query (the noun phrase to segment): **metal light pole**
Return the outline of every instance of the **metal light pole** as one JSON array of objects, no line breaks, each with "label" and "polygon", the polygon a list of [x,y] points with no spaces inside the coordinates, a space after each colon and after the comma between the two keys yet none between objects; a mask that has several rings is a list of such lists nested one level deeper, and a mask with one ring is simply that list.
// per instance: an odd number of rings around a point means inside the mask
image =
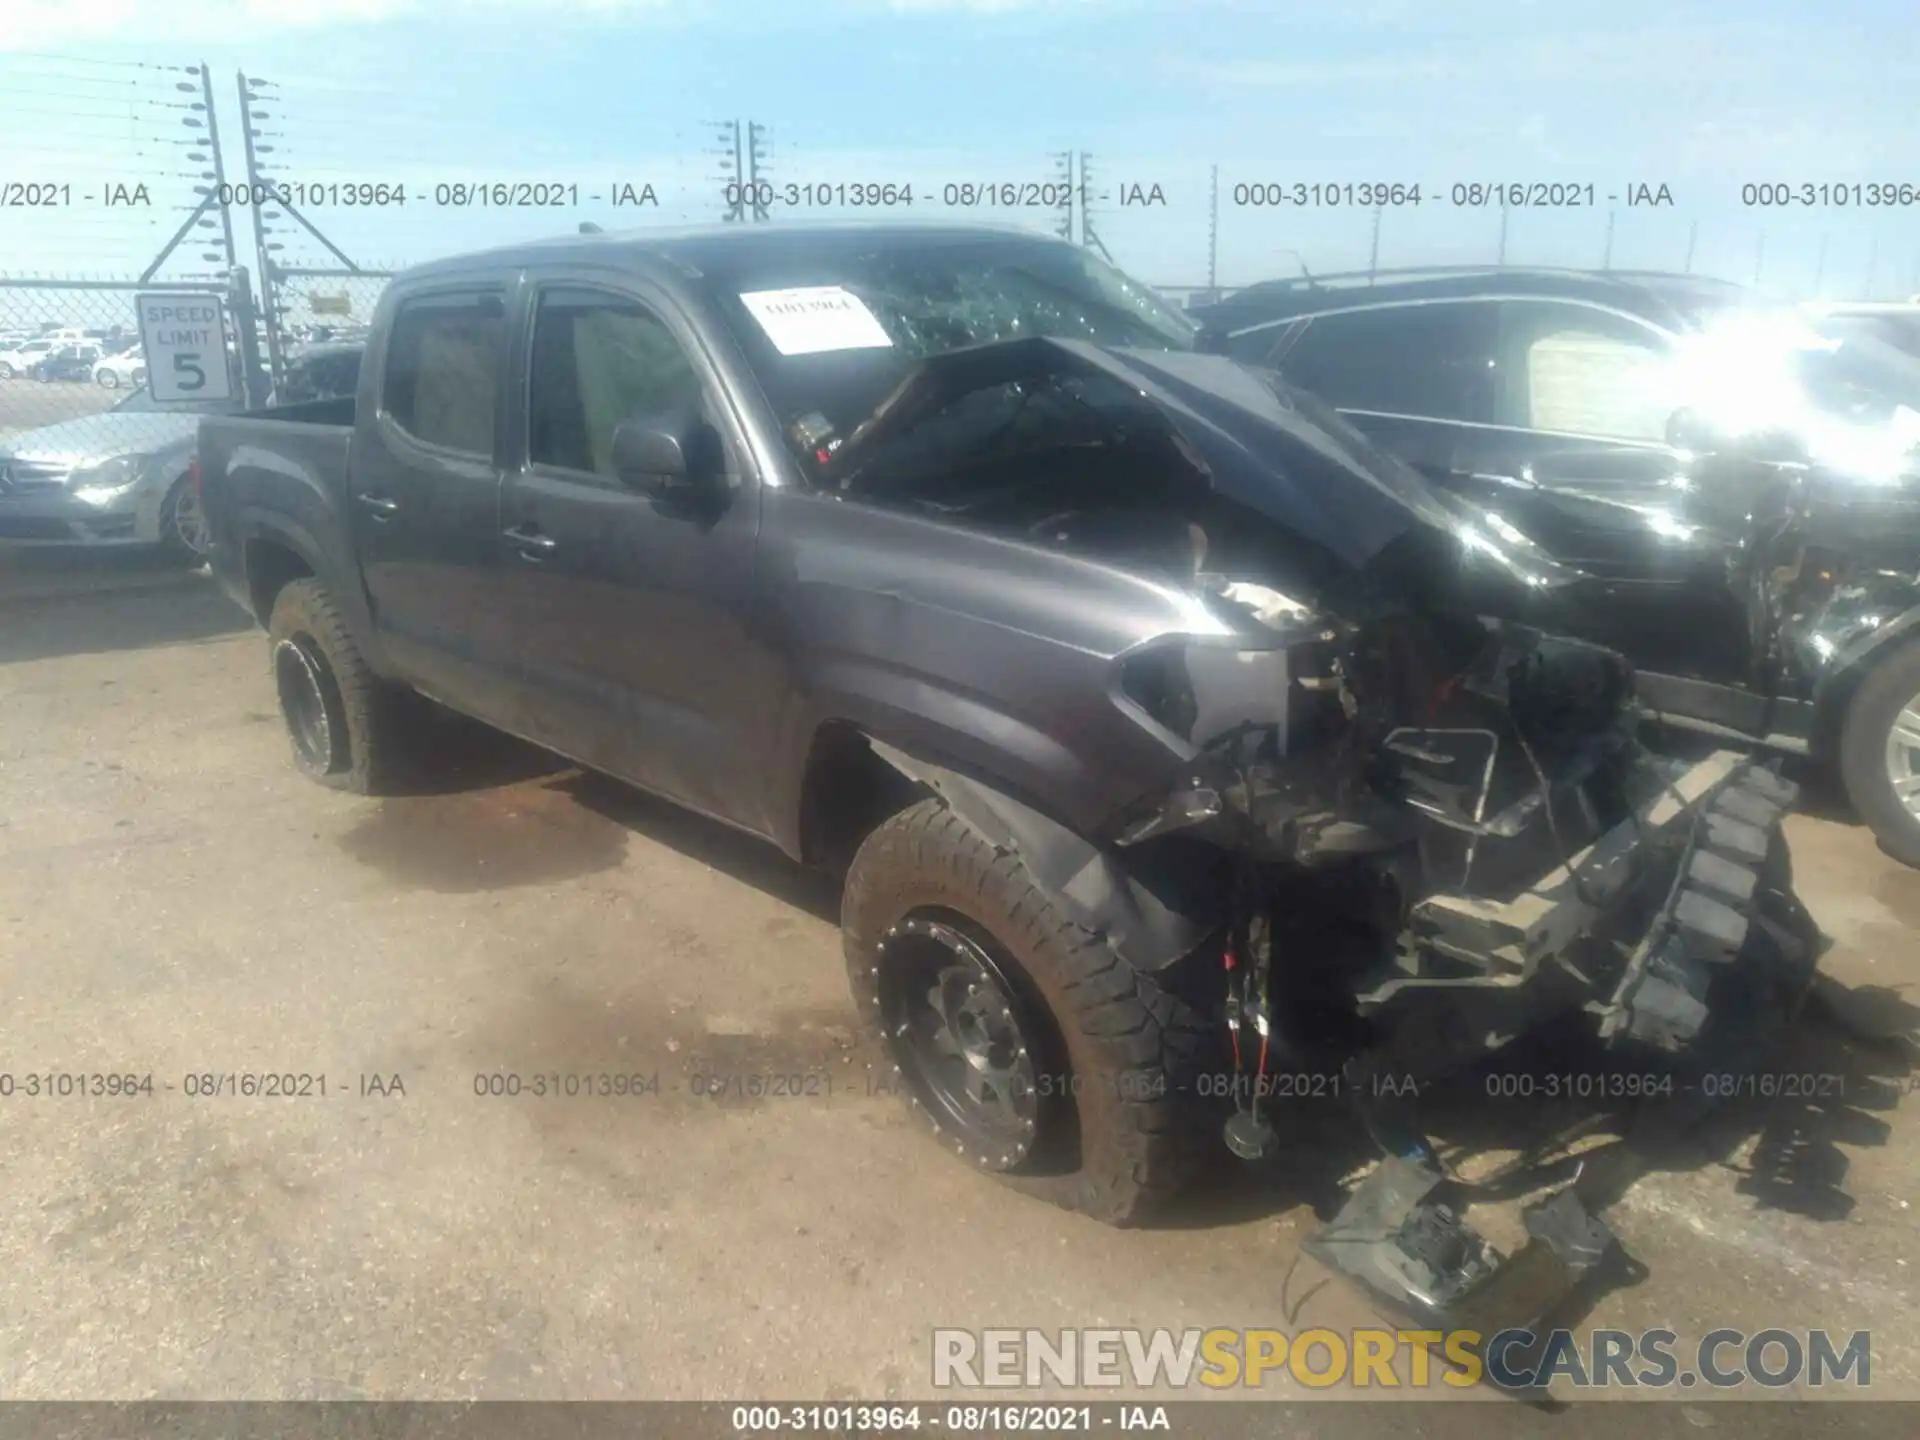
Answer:
[{"label": "metal light pole", "polygon": [[[274,262],[271,257],[262,221],[263,206],[249,205],[259,268],[261,307],[265,320],[267,358],[272,382],[276,386],[281,384],[285,373],[279,333],[281,316],[279,311]],[[250,81],[243,71],[236,74],[248,187],[256,187],[260,181],[251,108],[256,82]]]},{"label": "metal light pole", "polygon": [[230,194],[227,189],[224,165],[220,143],[209,67],[204,62],[198,67],[203,100],[205,104],[210,154],[214,171],[215,183],[228,266],[233,268],[237,263],[230,209]]}]

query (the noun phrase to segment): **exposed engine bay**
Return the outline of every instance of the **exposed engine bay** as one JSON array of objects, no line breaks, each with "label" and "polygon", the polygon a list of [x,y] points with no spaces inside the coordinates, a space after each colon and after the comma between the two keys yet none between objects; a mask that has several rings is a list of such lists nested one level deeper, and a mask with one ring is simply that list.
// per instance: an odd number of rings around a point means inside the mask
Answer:
[{"label": "exposed engine bay", "polygon": [[[1173,792],[1143,796],[1102,834],[1083,837],[1142,912],[1165,911],[1195,923],[1161,927],[1151,969],[1211,941],[1222,947],[1226,1023],[1295,1049],[1366,1049],[1415,1014],[1427,1063],[1472,1058],[1525,1027],[1531,1003],[1590,999],[1608,1032],[1678,1051],[1704,1023],[1702,961],[1646,936],[1692,925],[1720,961],[1741,949],[1756,894],[1779,887],[1776,827],[1794,792],[1772,772],[1724,754],[1688,769],[1643,749],[1629,666],[1614,652],[1479,611],[1500,585],[1529,601],[1565,582],[1548,564],[1475,535],[1410,473],[1401,500],[1427,523],[1377,535],[1364,561],[1330,551],[1347,530],[1300,521],[1299,501],[1315,502],[1316,468],[1359,458],[1368,476],[1406,472],[1308,399],[1273,387],[1203,410],[1204,391],[1162,397],[1102,359],[1111,353],[1054,342],[1011,342],[954,353],[919,368],[844,444],[816,433],[826,486],[1153,575],[1187,592],[1218,622],[1205,633],[1163,636],[1118,659],[1114,700],[1163,740],[1186,774]],[[1260,445],[1246,418],[1294,424],[1311,448],[1290,453],[1280,495],[1221,479]],[[1468,995],[1503,1015],[1447,1058],[1431,1013]],[[1090,926],[1119,934],[1126,926],[1089,913]]]},{"label": "exposed engine bay", "polygon": [[[828,487],[1152,575],[1190,595],[1212,623],[1146,643],[1118,659],[1112,698],[1178,757],[1179,783],[1136,800],[1101,834],[1074,835],[978,782],[889,755],[1004,848],[1015,849],[1083,924],[1144,970],[1215,971],[1205,991],[1235,1077],[1225,1143],[1248,1161],[1276,1152],[1268,1078],[1279,1072],[1344,1073],[1368,1131],[1399,1169],[1354,1202],[1363,1211],[1397,1208],[1388,1240],[1355,1259],[1354,1279],[1405,1298],[1464,1294],[1500,1267],[1423,1195],[1445,1179],[1409,1107],[1376,1103],[1382,1075],[1438,1076],[1474,1063],[1550,1018],[1584,1010],[1604,1040],[1684,1066],[1723,1009],[1749,1018],[1777,1000],[1789,1013],[1817,955],[1817,932],[1793,896],[1778,828],[1795,790],[1772,769],[1725,751],[1688,766],[1644,750],[1631,670],[1617,653],[1539,629],[1563,575],[1408,488],[1421,523],[1395,528],[1384,513],[1357,517],[1366,553],[1336,549],[1349,534],[1317,506],[1316,468],[1367,442],[1321,415],[1300,416],[1302,436],[1271,492],[1227,477],[1260,444],[1231,409],[1209,410],[1162,373],[1135,384],[1048,344],[1002,375],[984,350],[945,386],[918,374],[822,468]],[[1537,1231],[1571,1277],[1605,1247],[1604,1227],[1568,1198]],[[1311,404],[1278,395],[1233,398],[1249,408]],[[1392,476],[1394,463],[1368,453],[1365,468]]]}]

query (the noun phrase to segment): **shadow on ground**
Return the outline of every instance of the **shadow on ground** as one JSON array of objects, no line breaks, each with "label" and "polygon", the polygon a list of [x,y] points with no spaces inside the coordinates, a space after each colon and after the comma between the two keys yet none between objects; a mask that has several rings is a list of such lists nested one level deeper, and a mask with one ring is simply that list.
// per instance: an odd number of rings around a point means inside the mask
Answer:
[{"label": "shadow on ground", "polygon": [[226,598],[203,571],[188,570],[145,552],[66,552],[0,550],[0,664],[85,654],[117,652],[207,640],[251,629],[251,618]]},{"label": "shadow on ground", "polygon": [[[1903,1041],[1858,1033],[1816,991],[1802,1014],[1774,1043],[1697,1085],[1667,1092],[1640,1067],[1625,1065],[1576,1023],[1548,1029],[1517,1042],[1474,1072],[1422,1089],[1417,1116],[1446,1165],[1473,1178],[1535,1152],[1521,1179],[1543,1188],[1569,1181],[1580,1161],[1554,1161],[1563,1144],[1589,1157],[1609,1144],[1630,1147],[1643,1173],[1716,1165],[1740,1171],[1738,1190],[1766,1207],[1824,1221],[1844,1220],[1855,1204],[1845,1188],[1847,1161],[1841,1148],[1883,1145],[1891,1132],[1885,1119],[1914,1082],[1913,1056]],[[1307,1202],[1322,1219],[1330,1218],[1343,1196],[1341,1180],[1380,1154],[1360,1124],[1350,1094],[1275,1106],[1281,1160],[1267,1166],[1224,1165],[1217,1180],[1176,1204],[1163,1223],[1179,1229],[1243,1223]],[[1645,1100],[1611,1098],[1643,1083],[1657,1087]],[[1491,1186],[1488,1199],[1525,1192],[1525,1182]],[[1883,994],[1878,1003],[1914,1008]]]},{"label": "shadow on ground", "polygon": [[380,801],[341,841],[348,853],[400,882],[442,891],[467,892],[549,883],[614,868],[624,862],[629,838],[636,835],[713,868],[828,923],[838,923],[839,893],[836,881],[794,865],[776,847],[486,727],[439,712],[429,723],[426,760],[409,775],[404,794]]},{"label": "shadow on ground", "polygon": [[[1886,986],[1849,989],[1823,979],[1793,1023],[1700,1081],[1642,1095],[1654,1068],[1602,1048],[1581,1016],[1515,1043],[1472,1072],[1422,1090],[1408,1112],[1451,1170],[1475,1182],[1474,1203],[1515,1203],[1572,1183],[1601,1212],[1639,1180],[1653,1174],[1721,1169],[1756,1207],[1833,1224],[1853,1215],[1846,1150],[1886,1144],[1891,1113],[1915,1082],[1910,1033],[1920,1026],[1920,1009]],[[634,834],[705,864],[831,924],[837,921],[837,884],[796,867],[770,845],[494,733],[467,726],[468,768],[446,771],[446,792],[384,802],[346,842],[351,853],[404,881],[444,889],[483,889],[544,882],[619,865]],[[1218,1148],[1210,1172],[1156,1222],[1175,1230],[1242,1225],[1306,1205],[1323,1220],[1333,1217],[1354,1179],[1380,1156],[1349,1090],[1311,1083],[1270,1110],[1280,1132],[1272,1163],[1243,1165]],[[1634,1283],[1640,1274],[1627,1256],[1556,1314],[1586,1313],[1612,1285]]]}]

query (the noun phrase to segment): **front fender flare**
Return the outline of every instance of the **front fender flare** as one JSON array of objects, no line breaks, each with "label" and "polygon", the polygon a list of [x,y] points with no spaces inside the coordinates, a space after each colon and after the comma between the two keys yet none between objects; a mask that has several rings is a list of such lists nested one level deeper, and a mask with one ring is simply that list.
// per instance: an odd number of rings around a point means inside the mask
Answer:
[{"label": "front fender flare", "polygon": [[1081,928],[1096,936],[1134,969],[1145,972],[1162,971],[1197,950],[1219,931],[1225,911],[1215,907],[1224,891],[1226,860],[1222,855],[1217,866],[1122,866],[1113,856],[1046,815],[983,782],[869,739],[873,753],[910,779],[932,790],[948,808],[999,852],[1018,855],[1036,886]]},{"label": "front fender flare", "polygon": [[1920,604],[1914,604],[1875,627],[1854,637],[1836,649],[1816,681],[1811,698],[1815,713],[1820,717],[1823,734],[1837,724],[1859,681],[1871,667],[1893,648],[1920,640]]}]

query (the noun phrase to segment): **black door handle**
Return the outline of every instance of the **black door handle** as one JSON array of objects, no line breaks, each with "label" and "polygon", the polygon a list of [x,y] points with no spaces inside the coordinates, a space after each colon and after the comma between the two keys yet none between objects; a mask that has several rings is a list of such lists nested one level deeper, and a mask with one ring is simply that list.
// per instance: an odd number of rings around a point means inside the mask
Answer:
[{"label": "black door handle", "polygon": [[504,536],[511,541],[525,558],[532,560],[544,559],[557,548],[557,542],[551,537],[540,532],[532,525],[522,525],[507,529]]},{"label": "black door handle", "polygon": [[363,492],[356,497],[360,504],[370,510],[376,520],[387,520],[397,514],[400,508],[397,502],[386,497]]}]

